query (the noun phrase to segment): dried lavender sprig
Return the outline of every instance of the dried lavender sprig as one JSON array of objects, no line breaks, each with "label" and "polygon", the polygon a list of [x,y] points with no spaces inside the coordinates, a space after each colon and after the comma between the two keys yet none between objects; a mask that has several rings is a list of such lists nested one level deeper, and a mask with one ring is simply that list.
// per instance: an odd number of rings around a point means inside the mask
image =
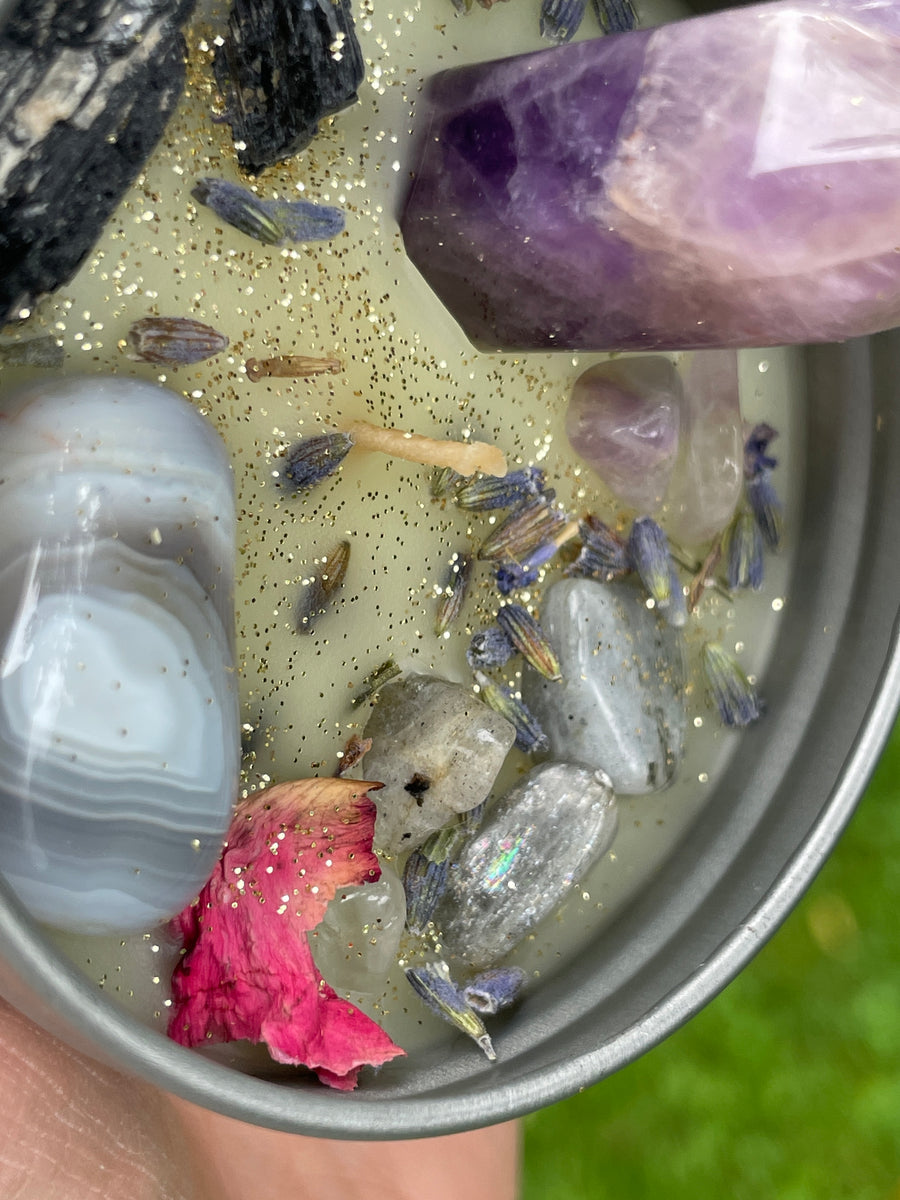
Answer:
[{"label": "dried lavender sprig", "polygon": [[515,647],[505,631],[497,623],[477,632],[473,635],[466,653],[467,662],[472,669],[485,668],[504,665],[515,653]]},{"label": "dried lavender sprig", "polygon": [[729,588],[734,589],[751,588],[757,591],[762,587],[764,573],[763,554],[763,537],[752,512],[742,508],[735,517],[728,531],[728,554],[726,568],[726,576]]},{"label": "dried lavender sprig", "polygon": [[219,218],[245,234],[265,244],[280,246],[293,242],[304,242],[330,239],[341,233],[345,227],[345,216],[340,209],[303,200],[289,201],[278,199],[264,200],[248,189],[226,180],[206,177],[199,180],[191,192],[192,197],[212,210]]},{"label": "dried lavender sprig", "polygon": [[593,0],[594,8],[601,27],[605,34],[631,31],[638,24],[636,11],[630,0]]},{"label": "dried lavender sprig", "polygon": [[295,608],[295,627],[298,633],[311,634],[315,624],[327,611],[332,598],[342,586],[350,560],[351,546],[350,541],[341,541],[319,566],[317,573],[300,592]]},{"label": "dried lavender sprig", "polygon": [[16,341],[0,344],[0,361],[10,366],[27,366],[43,368],[56,368],[62,366],[65,359],[65,348],[53,335],[43,335],[21,341]]},{"label": "dried lavender sprig", "polygon": [[421,999],[437,1014],[473,1039],[492,1063],[497,1059],[489,1036],[479,1016],[469,1005],[452,979],[447,964],[441,960],[434,960],[421,966],[406,969],[406,977]]},{"label": "dried lavender sprig", "polygon": [[668,623],[675,627],[684,626],[687,616],[684,595],[670,552],[666,535],[660,526],[650,517],[642,517],[634,520],[628,541],[629,557],[645,588]]},{"label": "dried lavender sprig", "polygon": [[294,444],[285,455],[285,465],[281,473],[281,479],[294,489],[300,491],[309,490],[336,472],[344,458],[354,444],[353,439],[345,433],[335,432],[305,438]]},{"label": "dried lavender sprig", "polygon": [[564,513],[551,506],[553,492],[546,492],[511,513],[485,540],[478,552],[478,559],[493,561],[522,561],[539,546],[550,540],[567,519]]},{"label": "dried lavender sprig", "polygon": [[463,988],[463,996],[471,1008],[481,1014],[492,1015],[516,1001],[526,977],[524,970],[514,966],[504,966],[489,969],[480,973]]},{"label": "dried lavender sprig", "polygon": [[537,620],[522,606],[516,603],[507,603],[500,608],[497,615],[497,623],[515,647],[535,670],[550,680],[561,680],[561,666],[555,650]]},{"label": "dried lavender sprig", "polygon": [[356,707],[368,700],[387,682],[401,673],[401,669],[396,663],[393,658],[389,658],[366,676],[362,682],[359,689],[351,701],[351,706]]},{"label": "dried lavender sprig", "polygon": [[435,634],[440,637],[457,618],[467,595],[473,568],[473,561],[465,554],[457,551],[450,565],[438,602],[435,620]]},{"label": "dried lavender sprig", "polygon": [[539,753],[549,749],[549,741],[540,724],[522,699],[509,688],[496,683],[479,671],[475,671],[475,680],[479,687],[482,699],[492,708],[511,722],[516,732],[515,745],[525,753]]},{"label": "dried lavender sprig", "polygon": [[771,471],[765,468],[751,479],[745,480],[745,496],[767,547],[775,552],[780,548],[782,533],[782,516],[780,500],[771,482]]},{"label": "dried lavender sprig", "polygon": [[719,643],[708,642],[702,647],[701,658],[706,678],[724,724],[730,727],[743,727],[757,720],[762,713],[762,706],[755,689],[735,659],[725,651]]},{"label": "dried lavender sprig", "polygon": [[586,0],[543,0],[540,11],[540,33],[543,38],[557,45],[565,44],[570,41],[579,28],[585,13]]},{"label": "dried lavender sprig", "polygon": [[567,568],[565,574],[571,576],[596,578],[605,583],[627,574],[632,568],[626,544],[613,530],[595,515],[591,514],[578,524],[582,547],[577,559]]},{"label": "dried lavender sprig", "polygon": [[207,324],[190,318],[150,316],[133,322],[125,337],[136,358],[148,362],[175,366],[182,365],[191,365],[222,353],[229,345],[229,338]]},{"label": "dried lavender sprig", "polygon": [[505,477],[479,477],[464,483],[456,493],[454,499],[458,507],[468,511],[486,511],[512,507],[524,500],[539,495],[543,490],[546,482],[544,470],[536,467],[529,467],[510,472]]}]

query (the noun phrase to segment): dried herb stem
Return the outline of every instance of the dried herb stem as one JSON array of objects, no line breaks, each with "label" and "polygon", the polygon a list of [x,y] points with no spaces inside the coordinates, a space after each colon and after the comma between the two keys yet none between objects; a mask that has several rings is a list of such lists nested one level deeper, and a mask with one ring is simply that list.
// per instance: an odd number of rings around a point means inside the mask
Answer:
[{"label": "dried herb stem", "polygon": [[290,355],[263,359],[249,358],[245,364],[247,376],[253,383],[267,377],[307,377],[322,374],[339,374],[343,368],[341,362],[334,358],[321,358],[297,355]]},{"label": "dried herb stem", "polygon": [[450,466],[462,475],[468,476],[478,471],[495,476],[505,476],[507,469],[505,455],[497,446],[481,442],[461,442],[448,439],[437,439],[396,429],[384,428],[362,420],[350,420],[341,423],[340,430],[351,437],[356,447],[388,454],[408,461],[439,467]]}]

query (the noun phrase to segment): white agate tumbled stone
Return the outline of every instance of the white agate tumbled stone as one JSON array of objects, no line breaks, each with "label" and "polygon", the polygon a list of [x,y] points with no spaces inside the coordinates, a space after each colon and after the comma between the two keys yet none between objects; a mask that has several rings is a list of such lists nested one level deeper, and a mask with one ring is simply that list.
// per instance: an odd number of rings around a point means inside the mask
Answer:
[{"label": "white agate tumbled stone", "polygon": [[563,901],[565,896],[612,844],[618,823],[615,795],[607,775],[579,764],[556,762],[539,765],[491,807],[482,826],[461,849],[448,876],[448,886],[434,919],[445,947],[477,968],[494,966]]},{"label": "white agate tumbled stone", "polygon": [[406,252],[473,341],[490,349],[675,349],[835,341],[900,325],[900,156],[900,6],[893,0],[781,0],[439,73],[429,83],[421,116],[420,154],[401,223]]},{"label": "white agate tumbled stone", "polygon": [[618,794],[645,794],[661,790],[671,782],[683,755],[686,726],[683,636],[647,607],[642,591],[626,582],[602,583],[585,577],[556,581],[544,595],[540,623],[559,657],[563,680],[551,683],[528,667],[523,674],[523,697],[548,737],[553,759],[584,764],[607,772]]},{"label": "white agate tumbled stone", "polygon": [[0,399],[0,870],[32,914],[50,924],[83,932],[124,932],[145,928],[177,913],[199,891],[217,859],[236,792],[240,750],[233,640],[233,568],[235,521],[232,473],[224,446],[210,425],[182,398],[147,382],[97,376],[34,383]]}]

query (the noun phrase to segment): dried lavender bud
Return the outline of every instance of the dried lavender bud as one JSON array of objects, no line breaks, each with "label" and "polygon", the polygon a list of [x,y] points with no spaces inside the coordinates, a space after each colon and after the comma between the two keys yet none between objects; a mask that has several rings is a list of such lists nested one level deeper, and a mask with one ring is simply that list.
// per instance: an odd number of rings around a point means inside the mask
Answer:
[{"label": "dried lavender bud", "polygon": [[520,562],[539,547],[554,537],[566,521],[566,515],[559,510],[551,507],[553,492],[549,491],[530,501],[509,515],[506,520],[487,537],[478,552],[478,558],[483,560]]},{"label": "dried lavender bud", "polygon": [[281,473],[281,479],[298,491],[309,490],[336,472],[344,458],[354,444],[353,439],[347,434],[336,432],[302,439],[289,449],[286,456],[286,464]]},{"label": "dried lavender bud", "polygon": [[555,44],[563,44],[569,42],[577,31],[584,16],[587,0],[543,0],[540,12],[540,32],[542,37]]},{"label": "dried lavender bud", "polygon": [[434,468],[431,478],[430,487],[430,493],[435,498],[440,498],[452,494],[467,481],[453,467],[445,466]]},{"label": "dried lavender bud", "polygon": [[726,652],[720,644],[708,641],[703,647],[701,657],[705,675],[723,723],[730,727],[743,727],[757,720],[763,711],[755,689],[735,659]]},{"label": "dried lavender bud", "polygon": [[474,634],[466,653],[467,662],[473,669],[503,666],[515,652],[515,647],[505,631],[499,625],[495,624]]},{"label": "dried lavender bud", "polygon": [[401,673],[401,669],[391,657],[366,676],[358,691],[351,701],[351,706],[356,707],[368,700],[387,682]]},{"label": "dried lavender bud", "polygon": [[637,14],[630,0],[593,0],[594,8],[601,27],[605,34],[631,31],[637,26]]},{"label": "dried lavender bud", "polygon": [[463,997],[472,1009],[481,1014],[491,1015],[515,1002],[520,992],[525,979],[525,972],[520,968],[513,966],[505,966],[487,970],[476,976],[463,990]]},{"label": "dried lavender bud", "polygon": [[222,220],[251,237],[265,244],[279,246],[294,242],[304,242],[331,239],[345,229],[345,217],[341,210],[303,200],[287,201],[278,199],[263,200],[250,190],[225,180],[206,177],[198,182],[190,194],[200,203],[208,207]]},{"label": "dried lavender bud", "polygon": [[[529,587],[537,581],[540,575],[540,566],[514,563],[502,563],[496,569],[495,578],[497,589],[501,596],[506,597],[514,591]],[[555,547],[551,554],[555,552]]]},{"label": "dried lavender bud", "polygon": [[424,1002],[437,1014],[476,1041],[490,1061],[496,1061],[496,1055],[486,1030],[480,1018],[468,1004],[450,976],[449,967],[441,960],[435,960],[422,966],[406,969],[406,976],[413,988]]},{"label": "dried lavender bud", "polygon": [[582,542],[582,547],[577,559],[565,572],[566,576],[596,578],[604,583],[627,574],[632,568],[626,544],[611,528],[594,515],[589,515],[579,524],[579,532]]},{"label": "dried lavender bud", "polygon": [[47,335],[26,340],[6,343],[0,346],[0,361],[10,366],[25,366],[45,368],[56,368],[62,366],[65,359],[65,350],[53,335]]},{"label": "dried lavender bud", "polygon": [[768,548],[774,551],[779,550],[782,534],[782,521],[781,504],[771,481],[771,471],[765,467],[751,479],[745,480],[745,494],[759,529]]},{"label": "dried lavender bud", "polygon": [[777,459],[769,456],[767,452],[769,443],[778,436],[777,431],[767,423],[761,423],[754,426],[746,437],[744,447],[744,479],[753,479],[764,471],[773,469],[777,464]]},{"label": "dried lavender bud", "polygon": [[684,626],[686,619],[686,608],[684,596],[674,563],[670,554],[666,534],[652,518],[642,517],[634,521],[628,542],[628,551],[630,559],[644,586],[669,624],[675,627]]},{"label": "dried lavender bud", "polygon": [[763,557],[763,538],[753,514],[747,510],[742,510],[735,518],[729,530],[728,538],[727,580],[729,588],[736,589],[750,588],[757,590],[761,589],[764,574]]},{"label": "dried lavender bud", "polygon": [[526,753],[539,753],[549,749],[549,741],[538,721],[521,698],[509,688],[496,684],[481,672],[475,671],[475,678],[480,690],[481,698],[493,709],[508,720],[516,730],[515,746]]},{"label": "dried lavender bud", "polygon": [[148,362],[173,366],[194,364],[214,356],[228,348],[229,339],[210,326],[192,318],[151,316],[133,322],[127,334],[127,340],[136,358]]},{"label": "dried lavender bud", "polygon": [[497,623],[513,645],[537,671],[548,679],[557,680],[561,678],[561,670],[558,656],[538,622],[520,604],[512,603],[500,607],[497,616]]},{"label": "dried lavender bud", "polygon": [[[446,888],[448,875],[454,856],[473,830],[473,823],[462,819],[453,822],[430,836],[422,846],[412,852],[407,859],[403,877],[407,905],[406,924],[411,934],[420,935],[424,933]],[[479,805],[479,815],[484,808]]]},{"label": "dried lavender bud", "polygon": [[528,498],[539,495],[543,490],[545,483],[545,473],[538,467],[530,467],[511,472],[502,477],[481,477],[464,483],[455,494],[455,501],[458,507],[468,511],[486,511],[511,507]]},{"label": "dried lavender bud", "polygon": [[472,560],[464,554],[457,552],[451,564],[438,602],[435,623],[435,633],[440,637],[458,617],[468,591],[473,567]]},{"label": "dried lavender bud", "polygon": [[298,633],[312,633],[314,625],[327,610],[333,597],[343,584],[350,558],[351,545],[349,541],[341,541],[320,565],[316,576],[301,590],[295,610],[295,627]]}]

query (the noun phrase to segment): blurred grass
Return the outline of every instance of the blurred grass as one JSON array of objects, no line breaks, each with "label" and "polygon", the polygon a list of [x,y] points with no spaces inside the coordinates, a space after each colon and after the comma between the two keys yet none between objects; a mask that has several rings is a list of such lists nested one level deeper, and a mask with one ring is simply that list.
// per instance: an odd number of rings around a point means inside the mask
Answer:
[{"label": "blurred grass", "polygon": [[523,1200],[596,1200],[655,1197],[686,1200],[726,1195],[732,1200],[900,1200],[900,940],[896,912],[900,895],[900,728],[898,724],[858,810],[836,850],[795,912],[746,970],[694,1020],[639,1061],[583,1093],[526,1119]]}]

